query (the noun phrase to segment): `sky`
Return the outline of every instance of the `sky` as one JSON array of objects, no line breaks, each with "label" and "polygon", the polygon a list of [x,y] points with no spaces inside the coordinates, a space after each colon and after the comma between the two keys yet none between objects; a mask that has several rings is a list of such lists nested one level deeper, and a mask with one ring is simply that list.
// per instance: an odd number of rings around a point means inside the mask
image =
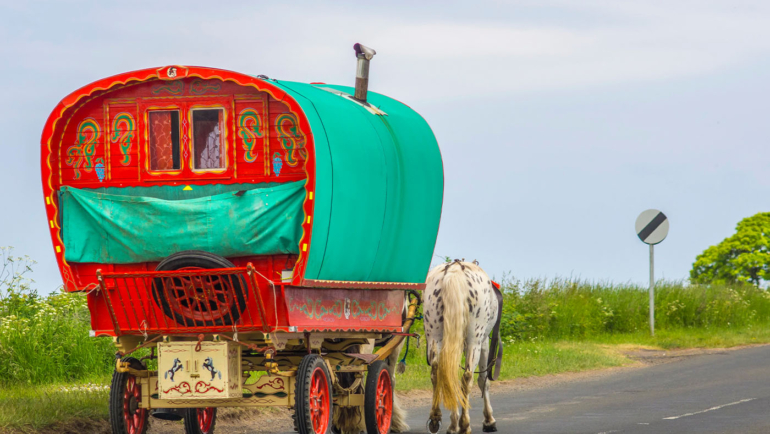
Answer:
[{"label": "sky", "polygon": [[656,278],[686,279],[697,254],[732,234],[738,220],[769,209],[770,179],[767,174],[770,91],[770,3],[758,1],[601,0],[320,2],[84,2],[78,1],[24,2],[0,0],[0,124],[1,246],[14,246],[16,255],[28,255],[37,261],[33,277],[40,292],[49,293],[62,284],[46,225],[40,175],[40,135],[46,119],[61,97],[94,80],[126,71],[172,64],[209,66],[286,80],[353,85],[355,70],[353,43],[360,42],[378,51],[370,66],[370,89],[399,99],[421,113],[431,126],[440,144],[445,172],[444,204],[434,263],[445,257],[475,259],[495,278],[506,274],[520,279],[566,277],[605,282],[647,284],[649,250],[636,236],[633,225],[638,214],[651,207],[663,211],[670,220],[670,236],[655,248]]}]

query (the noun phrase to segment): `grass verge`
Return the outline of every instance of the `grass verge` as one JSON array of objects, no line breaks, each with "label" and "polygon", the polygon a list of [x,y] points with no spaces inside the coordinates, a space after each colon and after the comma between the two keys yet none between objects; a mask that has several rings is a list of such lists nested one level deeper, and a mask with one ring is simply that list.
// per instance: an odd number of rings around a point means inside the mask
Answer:
[{"label": "grass verge", "polygon": [[648,331],[625,334],[608,334],[595,336],[587,340],[593,343],[615,345],[634,345],[652,347],[663,349],[707,348],[728,348],[737,346],[770,343],[770,327],[752,326],[743,328],[717,328],[705,329],[699,328],[664,330],[656,330],[656,336],[650,336]]},{"label": "grass verge", "polygon": [[96,384],[19,386],[3,387],[0,391],[0,432],[6,433],[17,432],[35,432],[48,427],[50,432],[64,432],[68,429],[55,429],[57,425],[66,424],[82,426],[87,421],[105,421],[108,416],[108,396],[109,392],[103,384],[107,384],[106,378],[102,384]]}]

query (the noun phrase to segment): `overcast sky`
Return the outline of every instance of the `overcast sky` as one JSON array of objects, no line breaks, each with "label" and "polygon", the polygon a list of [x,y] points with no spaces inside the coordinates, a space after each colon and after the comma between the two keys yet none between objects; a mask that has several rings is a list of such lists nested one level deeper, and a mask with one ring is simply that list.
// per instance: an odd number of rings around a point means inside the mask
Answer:
[{"label": "overcast sky", "polygon": [[287,80],[353,85],[355,68],[352,44],[358,41],[378,50],[371,66],[370,89],[408,103],[429,121],[442,147],[446,184],[437,255],[479,260],[489,273],[498,276],[508,271],[518,278],[568,276],[592,280],[645,283],[648,276],[648,249],[634,234],[634,218],[646,208],[659,208],[672,222],[669,237],[656,248],[656,275],[670,279],[685,279],[697,254],[733,233],[737,221],[769,208],[768,137],[770,94],[770,1],[617,1],[613,0],[449,2],[403,1],[377,2],[263,2],[85,2],[60,0],[53,3],[0,1],[0,113],[2,205],[0,212],[0,243],[38,260],[34,275],[40,292],[52,292],[61,282],[46,225],[40,179],[40,134],[47,116],[60,99],[77,88],[103,77],[130,70],[172,64],[204,65]]}]

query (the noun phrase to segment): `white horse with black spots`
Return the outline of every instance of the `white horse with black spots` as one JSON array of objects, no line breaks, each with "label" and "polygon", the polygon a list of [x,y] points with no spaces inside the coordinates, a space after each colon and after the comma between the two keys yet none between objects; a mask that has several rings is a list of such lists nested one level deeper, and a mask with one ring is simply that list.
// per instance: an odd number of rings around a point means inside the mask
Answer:
[{"label": "white horse with black spots", "polygon": [[[484,413],[483,432],[493,432],[497,430],[490,401],[489,386],[488,363],[490,347],[489,337],[497,322],[501,303],[489,277],[477,264],[456,261],[439,265],[430,272],[426,283],[424,306],[424,324],[427,342],[427,355],[431,370],[431,378],[433,385],[433,396],[432,407],[427,425],[429,432],[436,433],[440,430],[442,416],[440,408],[441,402],[452,413],[448,434],[471,434],[469,411],[469,394],[472,386],[474,370],[479,369],[478,383],[484,399]],[[466,354],[465,363],[461,366],[462,354]],[[461,367],[463,373],[461,379],[458,371]]]}]

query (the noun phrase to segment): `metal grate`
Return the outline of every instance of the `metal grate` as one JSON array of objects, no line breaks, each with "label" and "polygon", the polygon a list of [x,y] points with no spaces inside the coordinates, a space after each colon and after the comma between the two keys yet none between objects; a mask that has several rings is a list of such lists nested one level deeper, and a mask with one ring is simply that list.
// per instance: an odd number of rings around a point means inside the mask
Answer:
[{"label": "metal grate", "polygon": [[104,295],[116,334],[155,334],[242,331],[270,331],[264,299],[276,296],[269,291],[268,285],[264,285],[264,294],[258,284],[254,267],[249,263],[246,267],[215,269],[204,269],[193,267],[172,271],[109,273],[96,272],[100,290]]}]

